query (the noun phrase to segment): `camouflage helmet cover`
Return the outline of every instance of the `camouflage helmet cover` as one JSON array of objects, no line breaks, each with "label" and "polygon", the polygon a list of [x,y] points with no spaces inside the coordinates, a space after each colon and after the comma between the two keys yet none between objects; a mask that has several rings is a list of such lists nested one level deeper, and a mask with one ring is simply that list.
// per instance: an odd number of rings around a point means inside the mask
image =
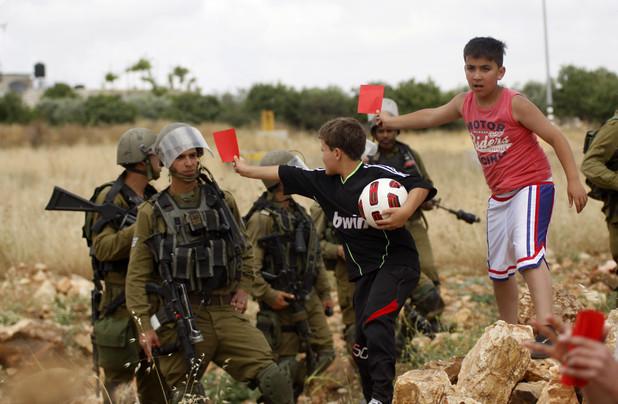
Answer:
[{"label": "camouflage helmet cover", "polygon": [[123,165],[132,164],[141,162],[145,160],[151,152],[152,147],[155,142],[157,135],[151,130],[144,128],[132,128],[123,133],[120,138],[117,145],[117,165]]},{"label": "camouflage helmet cover", "polygon": [[154,151],[159,157],[165,167],[169,169],[176,158],[185,151],[193,148],[200,149],[207,149],[212,156],[212,152],[200,131],[194,127],[183,123],[172,123],[163,128],[157,136],[154,146]]},{"label": "camouflage helmet cover", "polygon": [[[275,150],[269,152],[264,155],[260,162],[260,166],[286,165],[291,166],[307,169],[306,165],[300,157],[292,152],[287,150]],[[264,184],[267,189],[271,189],[271,188],[279,183],[279,181],[262,180]]]}]

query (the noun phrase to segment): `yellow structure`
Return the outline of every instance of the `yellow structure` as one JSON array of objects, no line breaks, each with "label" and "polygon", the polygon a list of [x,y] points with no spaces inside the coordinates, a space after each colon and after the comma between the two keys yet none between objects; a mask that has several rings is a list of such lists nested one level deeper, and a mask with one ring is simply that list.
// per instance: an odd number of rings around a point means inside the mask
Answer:
[{"label": "yellow structure", "polygon": [[274,131],[275,121],[274,111],[270,110],[262,110],[261,113],[261,130],[264,131]]}]

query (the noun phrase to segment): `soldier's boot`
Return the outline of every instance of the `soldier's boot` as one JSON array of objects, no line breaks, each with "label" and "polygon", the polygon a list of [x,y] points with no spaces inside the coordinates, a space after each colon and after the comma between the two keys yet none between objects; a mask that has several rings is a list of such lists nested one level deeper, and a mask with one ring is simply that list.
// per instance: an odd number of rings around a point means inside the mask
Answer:
[{"label": "soldier's boot", "polygon": [[273,363],[258,373],[257,378],[257,383],[262,395],[261,400],[266,404],[292,404],[294,401],[291,382],[286,373],[278,365]]},{"label": "soldier's boot", "polygon": [[184,401],[197,404],[206,404],[207,402],[205,390],[202,384],[197,380],[192,383],[188,386],[184,383],[177,387],[173,389],[169,403],[172,404],[178,404]]},{"label": "soldier's boot", "polygon": [[413,294],[412,299],[417,315],[417,318],[411,318],[409,323],[412,324],[418,323],[417,329],[426,335],[431,337],[435,332],[441,332],[443,328],[439,320],[439,316],[444,310],[445,304],[439,293],[439,289],[435,287],[426,289],[423,293]]},{"label": "soldier's boot", "polygon": [[319,374],[328,368],[335,358],[335,350],[328,348],[317,351],[317,356],[316,366],[314,374]]}]

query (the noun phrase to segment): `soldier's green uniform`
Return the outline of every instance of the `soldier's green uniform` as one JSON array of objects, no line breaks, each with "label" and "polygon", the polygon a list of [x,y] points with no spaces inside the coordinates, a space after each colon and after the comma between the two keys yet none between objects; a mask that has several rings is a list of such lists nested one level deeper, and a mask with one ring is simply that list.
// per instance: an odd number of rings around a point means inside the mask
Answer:
[{"label": "soldier's green uniform", "polygon": [[[290,403],[292,399],[291,383],[284,373],[275,363],[268,343],[261,332],[251,324],[246,316],[234,310],[230,304],[237,290],[252,291],[255,269],[251,245],[245,244],[239,252],[235,247],[232,231],[234,226],[244,234],[236,204],[231,194],[226,193],[224,198],[211,180],[201,176],[196,186],[186,194],[172,195],[168,188],[145,203],[139,208],[126,284],[127,302],[129,309],[134,312],[141,332],[152,330],[151,317],[154,313],[161,324],[157,331],[162,351],[167,352],[169,347],[175,347],[172,354],[158,357],[160,370],[169,386],[174,390],[171,402],[178,402],[186,392],[201,394],[199,381],[209,362],[213,361],[238,381],[247,382],[253,387],[259,387],[265,403]],[[147,282],[162,283],[161,275],[168,262],[174,288],[184,285],[197,334],[201,334],[202,340],[193,339],[192,344],[198,365],[189,370],[184,348],[178,336],[176,322],[173,318],[165,322],[166,312],[143,292]],[[185,151],[194,149],[201,151],[208,147],[197,129],[181,124],[172,124],[162,130],[156,143],[157,152],[172,175],[172,181],[184,177],[171,170],[175,158]],[[224,202],[233,214],[233,222],[225,221]],[[196,178],[180,179],[192,183]]]},{"label": "soldier's green uniform", "polygon": [[338,301],[342,315],[342,321],[344,326],[343,335],[349,354],[351,350],[355,342],[355,314],[353,306],[354,284],[349,281],[347,267],[344,259],[338,255],[338,249],[340,245],[331,222],[327,220],[326,216],[318,203],[311,205],[310,211],[320,242],[321,251],[324,264],[327,270],[334,271],[337,290]]},{"label": "soldier's green uniform", "polygon": [[[275,201],[275,194],[278,183],[264,182],[269,188],[255,202],[245,218],[248,237],[252,244],[256,263],[260,270],[256,275],[253,293],[260,303],[260,311],[257,317],[257,327],[262,330],[270,343],[281,367],[287,371],[294,383],[295,397],[302,392],[306,376],[310,373],[320,374],[333,360],[335,356],[332,335],[326,319],[323,302],[330,299],[330,285],[321,259],[319,240],[311,219],[303,207],[299,205],[289,196],[284,203]],[[285,151],[275,151],[265,154],[261,165],[284,164],[297,156]],[[295,295],[294,301],[290,301],[288,307],[279,310],[273,308],[279,290]],[[302,352],[312,356],[310,361],[298,362],[295,356]]]},{"label": "soldier's green uniform", "polygon": [[598,131],[584,156],[581,169],[589,182],[600,189],[597,193],[600,198],[603,202],[603,211],[605,215],[609,234],[610,249],[614,260],[618,262],[618,109],[614,116],[603,125]]},{"label": "soldier's green uniform", "polygon": [[[84,229],[84,236],[91,241],[90,252],[93,262],[95,293],[102,292],[101,300],[98,309],[99,317],[95,321],[93,329],[94,339],[100,367],[104,369],[104,379],[106,392],[102,395],[106,404],[111,396],[112,400],[117,387],[122,384],[129,383],[135,378],[140,401],[146,403],[165,403],[165,385],[158,381],[155,373],[149,373],[144,361],[145,357],[136,339],[137,333],[125,304],[124,289],[130,250],[135,225],[120,219],[107,221],[97,214],[87,213]],[[92,199],[98,204],[112,203],[126,210],[128,214],[136,215],[137,205],[143,202],[143,197],[135,193],[125,182],[126,170],[115,181],[104,184],[96,189]],[[135,128],[123,133],[118,145],[117,163],[135,172],[131,165],[150,159],[146,152],[138,150],[139,144],[152,145],[156,135],[145,129]],[[144,199],[154,195],[157,191],[148,184],[144,190]],[[148,173],[139,173],[152,180],[152,171],[149,165]]]},{"label": "soldier's green uniform", "polygon": [[[303,346],[306,337],[316,357],[316,365],[313,371],[318,373],[326,368],[334,358],[334,350],[331,332],[324,312],[323,301],[330,298],[330,286],[320,257],[318,239],[310,219],[302,207],[291,201],[290,208],[283,208],[279,203],[272,201],[272,194],[266,193],[262,196],[267,203],[249,217],[247,223],[247,234],[254,248],[255,258],[263,273],[276,276],[281,274],[283,269],[277,267],[277,259],[273,259],[272,254],[277,254],[275,244],[268,242],[269,237],[278,237],[285,255],[279,258],[292,270],[296,272],[292,277],[297,283],[298,290],[293,290],[293,285],[285,284],[291,280],[289,275],[267,281],[261,274],[257,274],[253,293],[260,303],[257,325],[266,335],[281,366],[287,370],[294,381],[296,394],[300,394],[304,380],[306,365],[297,363],[296,354],[307,350]],[[300,301],[299,310],[296,314],[289,306],[282,310],[273,310],[271,306],[276,298],[276,289],[294,294]],[[294,248],[296,230],[300,220],[305,228],[303,236],[307,252],[303,254],[289,251]],[[310,336],[300,335],[295,322],[307,320]],[[289,264],[295,255],[297,263]]]}]

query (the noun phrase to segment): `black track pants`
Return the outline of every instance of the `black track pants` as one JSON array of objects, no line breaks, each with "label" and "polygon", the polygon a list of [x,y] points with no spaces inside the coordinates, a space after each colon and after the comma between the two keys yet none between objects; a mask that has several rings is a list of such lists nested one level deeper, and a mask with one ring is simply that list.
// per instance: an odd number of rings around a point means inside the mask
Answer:
[{"label": "black track pants", "polygon": [[418,266],[386,266],[363,276],[356,281],[354,300],[354,305],[356,320],[356,343],[353,349],[354,358],[358,366],[361,379],[364,396],[368,403],[372,397],[384,403],[391,403],[393,395],[393,382],[395,375],[396,347],[395,342],[395,324],[397,316],[406,299],[417,284],[419,277],[419,271]]}]

